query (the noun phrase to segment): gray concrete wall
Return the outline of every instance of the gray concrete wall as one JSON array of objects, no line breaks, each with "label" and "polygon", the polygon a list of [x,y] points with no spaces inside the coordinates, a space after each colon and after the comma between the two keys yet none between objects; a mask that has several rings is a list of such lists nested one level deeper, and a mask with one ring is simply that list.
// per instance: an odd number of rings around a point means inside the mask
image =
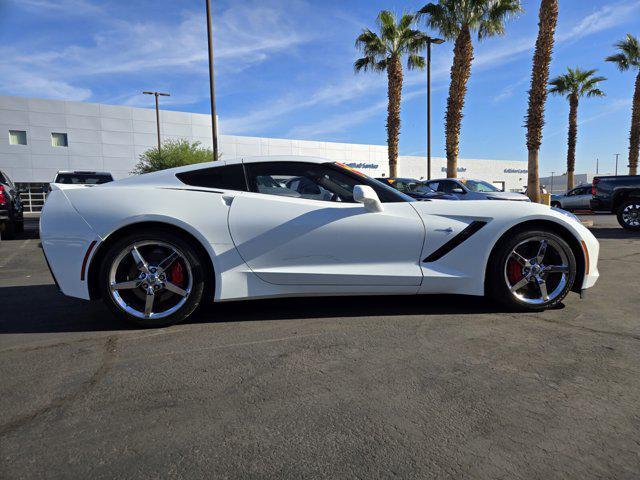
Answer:
[{"label": "gray concrete wall", "polygon": [[[50,182],[58,170],[103,170],[112,172],[115,178],[128,177],[142,152],[157,145],[155,111],[150,109],[89,103],[5,96],[0,96],[0,168],[4,170],[17,182]],[[254,155],[293,155],[318,156],[348,164],[371,176],[388,176],[387,146],[223,135],[220,138],[220,150],[224,158]],[[491,182],[503,182],[507,190],[521,189],[526,183],[526,163],[521,161],[461,159],[459,177],[479,178]],[[199,141],[206,146],[212,146],[210,115],[162,110],[161,115],[161,140],[185,138]],[[426,179],[426,157],[402,156],[399,160],[399,175]],[[9,145],[9,130],[23,130],[27,132],[27,145]],[[445,158],[433,158],[432,178],[444,178]],[[51,143],[52,132],[68,134],[68,147],[54,147]]]}]

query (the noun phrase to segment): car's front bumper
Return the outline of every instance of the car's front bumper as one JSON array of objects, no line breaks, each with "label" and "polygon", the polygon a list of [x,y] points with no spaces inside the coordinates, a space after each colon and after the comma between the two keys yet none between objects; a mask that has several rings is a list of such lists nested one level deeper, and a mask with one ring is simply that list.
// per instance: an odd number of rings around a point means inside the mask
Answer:
[{"label": "car's front bumper", "polygon": [[581,246],[582,246],[585,264],[585,273],[580,291],[593,287],[599,278],[598,264],[599,250],[599,243],[595,236],[588,229],[582,225],[580,225]]}]

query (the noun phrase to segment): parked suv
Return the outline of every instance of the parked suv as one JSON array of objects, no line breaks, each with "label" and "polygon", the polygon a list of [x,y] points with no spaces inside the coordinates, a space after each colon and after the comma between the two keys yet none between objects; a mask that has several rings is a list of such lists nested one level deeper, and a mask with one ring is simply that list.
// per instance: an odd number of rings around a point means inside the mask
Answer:
[{"label": "parked suv", "polygon": [[590,203],[592,196],[592,185],[588,184],[576,187],[565,194],[559,195],[551,195],[551,206],[554,207],[561,208],[568,211],[577,210],[588,210],[591,208]]},{"label": "parked suv", "polygon": [[616,214],[619,224],[626,229],[636,231],[640,231],[640,175],[633,176],[612,176],[594,177],[592,187],[592,199],[590,203],[592,211],[609,211]]},{"label": "parked suv", "polygon": [[459,200],[491,200],[530,201],[528,197],[520,193],[507,192],[503,192],[493,185],[487,182],[481,180],[467,179],[458,179],[448,178],[444,179],[433,180],[425,182],[431,189],[456,196]]},{"label": "parked suv", "polygon": [[2,171],[0,171],[0,234],[2,239],[13,239],[17,233],[22,233],[24,228],[23,207],[20,197],[19,192],[9,177]]}]

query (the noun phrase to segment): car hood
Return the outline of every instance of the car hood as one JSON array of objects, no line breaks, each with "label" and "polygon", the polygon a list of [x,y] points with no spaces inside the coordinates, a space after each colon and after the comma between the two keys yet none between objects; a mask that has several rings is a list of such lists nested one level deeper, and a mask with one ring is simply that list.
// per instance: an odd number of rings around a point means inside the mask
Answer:
[{"label": "car hood", "polygon": [[523,194],[514,192],[492,192],[487,194],[487,198],[499,200],[520,201],[526,201],[526,202],[530,201],[528,197]]}]

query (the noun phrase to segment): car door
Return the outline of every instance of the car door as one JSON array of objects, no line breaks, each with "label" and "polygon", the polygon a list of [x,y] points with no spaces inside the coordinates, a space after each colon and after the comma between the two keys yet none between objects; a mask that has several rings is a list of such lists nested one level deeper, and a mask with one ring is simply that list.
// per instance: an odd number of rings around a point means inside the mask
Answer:
[{"label": "car door", "polygon": [[568,191],[564,197],[562,199],[562,208],[566,210],[569,210],[575,208],[576,199],[575,198],[575,194],[576,196],[577,189],[573,189],[569,191]]},{"label": "car door", "polygon": [[590,201],[592,197],[591,186],[584,186],[580,187],[575,197],[575,206],[574,208],[582,210],[590,210]]},{"label": "car door", "polygon": [[[422,221],[409,202],[405,201],[400,193],[385,193],[386,187],[335,165],[300,162],[259,162],[244,164],[250,192],[235,198],[231,206],[228,223],[233,242],[244,261],[257,276],[269,283],[285,285],[313,285],[406,286],[410,291],[421,284],[420,257],[425,231]],[[265,176],[285,185],[289,178],[303,177],[332,192],[332,200],[305,199],[305,194],[297,192],[295,197],[261,189]],[[370,212],[353,200],[353,186],[368,182],[383,198],[384,212]]]}]

